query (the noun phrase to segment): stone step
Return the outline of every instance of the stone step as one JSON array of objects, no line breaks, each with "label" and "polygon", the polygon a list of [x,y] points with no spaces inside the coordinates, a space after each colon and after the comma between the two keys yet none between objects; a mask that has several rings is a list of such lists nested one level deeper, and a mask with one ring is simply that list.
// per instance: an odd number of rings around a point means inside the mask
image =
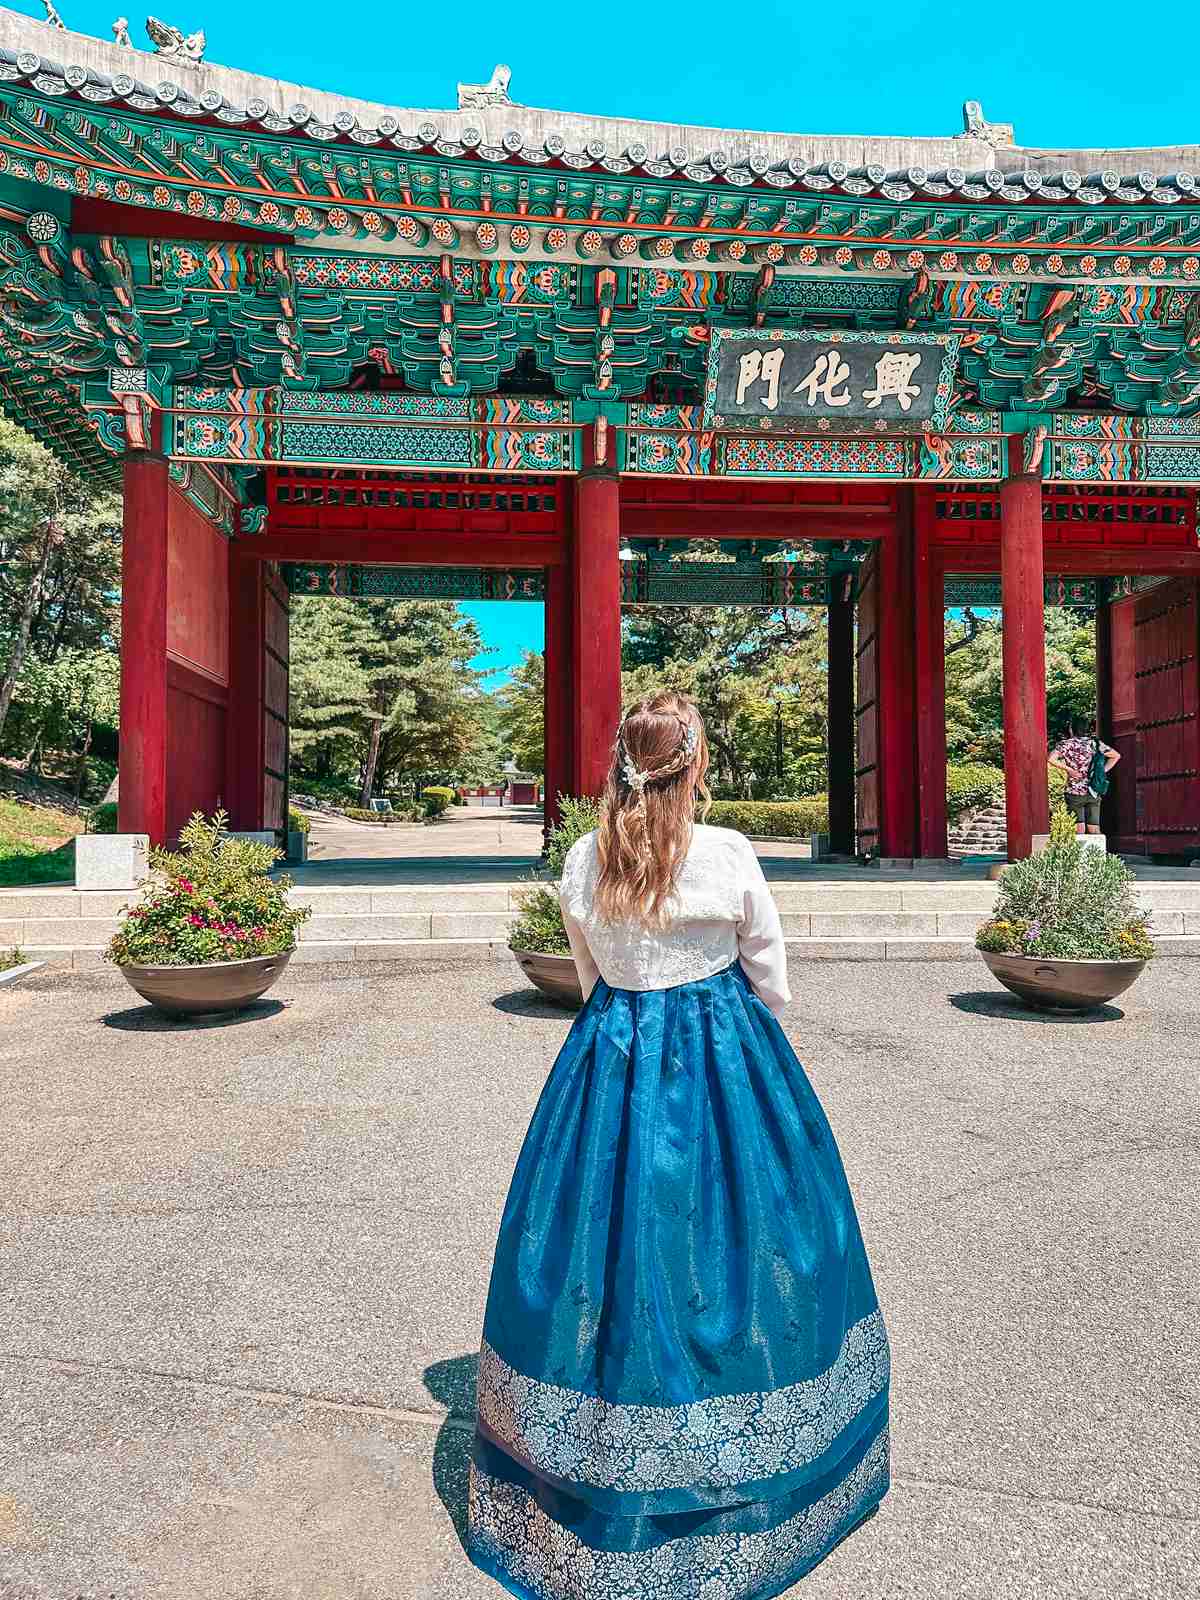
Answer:
[{"label": "stone step", "polygon": [[[525,887],[519,884],[451,885],[375,889],[311,888],[296,891],[296,901],[311,906],[315,914],[300,929],[301,947],[338,945],[343,951],[384,944],[504,943]],[[970,939],[995,902],[997,885],[986,881],[887,881],[780,882],[772,886],[787,937],[810,940],[905,940]],[[111,937],[128,895],[62,890],[0,891],[0,949],[101,951]],[[1161,938],[1200,935],[1200,881],[1142,880],[1136,886],[1140,902],[1148,911],[1154,933]]]},{"label": "stone step", "polygon": [[[390,969],[406,963],[477,962],[511,963],[514,974],[519,972],[511,952],[503,941],[483,938],[349,941],[315,940],[300,945],[291,963],[302,970],[318,966],[344,967],[361,976]],[[913,936],[846,935],[822,937],[787,937],[786,942],[790,961],[976,961],[973,938],[949,935]],[[27,947],[27,959],[48,962],[53,970],[97,974],[103,969],[116,978],[116,970],[103,961],[100,950],[67,946]],[[1162,957],[1200,958],[1200,932],[1158,937],[1158,951]]]}]

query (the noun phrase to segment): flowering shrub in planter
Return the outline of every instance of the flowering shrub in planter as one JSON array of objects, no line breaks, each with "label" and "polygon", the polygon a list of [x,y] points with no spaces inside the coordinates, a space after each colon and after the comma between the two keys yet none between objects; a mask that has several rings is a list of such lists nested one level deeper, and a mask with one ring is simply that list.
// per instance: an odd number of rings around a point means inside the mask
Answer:
[{"label": "flowering shrub in planter", "polygon": [[278,955],[293,948],[297,927],[312,914],[310,908],[290,906],[287,896],[292,880],[267,876],[281,854],[269,845],[228,837],[226,813],[218,811],[210,821],[197,812],[182,831],[178,852],[157,848],[151,851],[152,872],[139,903],[131,907],[109,946],[106,958],[119,966],[196,966]]},{"label": "flowering shrub in planter", "polygon": [[1042,854],[1011,864],[1003,873],[993,915],[978,931],[975,944],[981,952],[1062,961],[1143,961],[1155,955],[1146,920],[1135,899],[1133,876],[1121,858],[1090,848],[1077,836],[1075,821],[1063,807],[1052,816],[1050,845]]}]

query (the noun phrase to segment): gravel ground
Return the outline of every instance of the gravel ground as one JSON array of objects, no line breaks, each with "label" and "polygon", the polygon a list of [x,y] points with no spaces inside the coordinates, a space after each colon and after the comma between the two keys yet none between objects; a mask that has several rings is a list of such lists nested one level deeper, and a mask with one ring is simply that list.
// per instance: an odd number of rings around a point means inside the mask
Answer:
[{"label": "gravel ground", "polygon": [[[293,978],[243,1019],[190,1027],[155,1017],[113,977],[0,990],[0,1590],[5,1600],[496,1600],[501,1592],[467,1565],[459,1544],[476,1344],[496,1222],[525,1125],[566,1023],[504,968],[439,968],[371,978]],[[1161,960],[1120,1004],[1090,1021],[1045,1021],[1008,1003],[976,963],[797,965],[789,1030],[833,1121],[855,1192],[894,1346],[894,1488],[880,1515],[794,1592],[816,1600],[1192,1600],[1200,1586],[1199,1024],[1194,964]]]}]

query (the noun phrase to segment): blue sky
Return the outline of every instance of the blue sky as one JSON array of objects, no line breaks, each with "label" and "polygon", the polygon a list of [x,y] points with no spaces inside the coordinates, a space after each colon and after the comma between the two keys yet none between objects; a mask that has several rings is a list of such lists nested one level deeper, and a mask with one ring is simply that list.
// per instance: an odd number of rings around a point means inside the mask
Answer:
[{"label": "blue sky", "polygon": [[542,650],[544,638],[544,611],[541,603],[513,601],[460,602],[460,610],[475,620],[488,650],[474,660],[474,665],[493,674],[483,683],[486,690],[493,691],[506,681],[512,668],[520,662],[526,650]]},{"label": "blue sky", "polygon": [[[164,19],[188,31],[205,28],[210,61],[396,106],[452,107],[457,80],[484,82],[500,60],[512,67],[512,98],[529,105],[647,119],[795,132],[949,136],[961,130],[961,102],[979,99],[989,120],[1014,122],[1018,144],[1130,147],[1200,141],[1196,68],[1186,65],[1196,30],[1194,0],[1161,0],[1144,16],[1110,0],[1064,0],[1051,11],[912,1],[904,5],[842,0],[834,13],[774,0],[742,12],[724,0],[692,0],[682,9],[549,6],[514,11],[475,0],[425,8],[371,0],[333,9],[314,0],[161,0]],[[540,606],[496,602],[467,607],[496,651],[479,665],[510,667],[542,640]],[[121,7],[113,0],[56,0],[67,27],[106,38]],[[133,43],[144,41],[141,11],[130,12]],[[41,17],[39,0],[18,0],[14,8]]]}]

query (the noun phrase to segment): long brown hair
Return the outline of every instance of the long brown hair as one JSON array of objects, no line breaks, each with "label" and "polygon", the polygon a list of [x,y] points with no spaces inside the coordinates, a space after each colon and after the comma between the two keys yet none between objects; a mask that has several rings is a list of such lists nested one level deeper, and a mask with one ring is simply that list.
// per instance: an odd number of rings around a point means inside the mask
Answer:
[{"label": "long brown hair", "polygon": [[703,722],[694,703],[684,695],[666,690],[645,698],[623,719],[602,799],[597,841],[599,868],[595,901],[601,918],[608,922],[630,921],[660,929],[669,919],[668,905],[690,844],[698,794],[706,814],[711,798],[705,784],[709,754]]}]

